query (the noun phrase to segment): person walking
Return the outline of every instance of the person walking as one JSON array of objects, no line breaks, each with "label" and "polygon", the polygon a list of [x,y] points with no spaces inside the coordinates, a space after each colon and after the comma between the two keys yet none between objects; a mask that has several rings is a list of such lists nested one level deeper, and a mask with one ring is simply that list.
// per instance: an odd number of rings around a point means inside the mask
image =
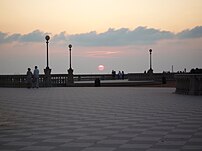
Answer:
[{"label": "person walking", "polygon": [[29,67],[26,75],[28,76],[26,77],[27,83],[27,88],[31,88],[32,86],[32,73],[30,68]]},{"label": "person walking", "polygon": [[37,66],[36,65],[33,73],[33,80],[34,86],[32,87],[36,88],[39,88],[39,71]]}]

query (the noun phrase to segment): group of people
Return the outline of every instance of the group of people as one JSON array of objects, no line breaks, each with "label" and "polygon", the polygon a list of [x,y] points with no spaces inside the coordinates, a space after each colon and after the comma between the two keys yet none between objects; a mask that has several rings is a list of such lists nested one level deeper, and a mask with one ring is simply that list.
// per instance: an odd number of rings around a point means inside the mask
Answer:
[{"label": "group of people", "polygon": [[[120,79],[124,80],[124,71],[121,72],[120,70],[117,75],[117,78]],[[112,70],[112,75],[113,79],[116,79],[116,71]]]},{"label": "group of people", "polygon": [[33,74],[30,68],[28,68],[27,75],[27,80],[26,78],[27,82],[27,88],[39,88],[39,71],[37,66],[35,66],[35,68],[33,72]]}]

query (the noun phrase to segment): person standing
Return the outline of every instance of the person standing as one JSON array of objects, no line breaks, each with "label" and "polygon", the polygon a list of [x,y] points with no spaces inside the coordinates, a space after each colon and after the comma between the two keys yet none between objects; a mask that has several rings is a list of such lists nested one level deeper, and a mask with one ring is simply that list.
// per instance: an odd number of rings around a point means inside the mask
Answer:
[{"label": "person standing", "polygon": [[39,71],[37,66],[36,65],[33,73],[34,83],[34,88],[39,88]]},{"label": "person standing", "polygon": [[116,75],[116,71],[112,70],[112,79],[115,79]]},{"label": "person standing", "polygon": [[122,73],[122,80],[124,80],[125,76],[124,78],[125,75],[123,70]]},{"label": "person standing", "polygon": [[32,86],[32,73],[30,68],[28,68],[26,80],[27,80],[27,88],[31,88]]},{"label": "person standing", "polygon": [[118,74],[118,79],[120,80],[122,78],[121,71],[119,71]]}]

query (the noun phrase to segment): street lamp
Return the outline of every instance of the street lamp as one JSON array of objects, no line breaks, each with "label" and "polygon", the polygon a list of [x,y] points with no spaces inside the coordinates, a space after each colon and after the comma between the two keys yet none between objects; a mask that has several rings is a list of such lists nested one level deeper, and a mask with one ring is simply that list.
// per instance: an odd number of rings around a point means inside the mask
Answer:
[{"label": "street lamp", "polygon": [[51,85],[51,69],[49,67],[48,52],[48,45],[50,38],[49,34],[48,36],[47,34],[45,37],[47,48],[47,66],[44,70],[45,75],[44,80],[45,83],[44,83],[46,87],[50,87]]},{"label": "street lamp", "polygon": [[71,51],[72,45],[70,43],[69,45],[68,48],[69,46],[70,56],[70,69],[72,69],[71,66]]},{"label": "street lamp", "polygon": [[152,62],[152,49],[149,49],[150,57],[150,69],[148,70],[148,74],[153,75]]},{"label": "street lamp", "polygon": [[49,34],[48,36],[47,34],[45,38],[46,39],[47,49],[47,65],[46,69],[49,69],[49,65],[48,56],[48,45],[50,38]]},{"label": "street lamp", "polygon": [[152,60],[151,56],[152,52],[152,49],[149,50],[150,54],[150,69],[152,69]]},{"label": "street lamp", "polygon": [[74,84],[74,79],[73,70],[71,64],[71,53],[72,45],[70,44],[67,46],[69,47],[70,57],[70,63],[68,71],[68,77],[67,86],[73,86]]}]

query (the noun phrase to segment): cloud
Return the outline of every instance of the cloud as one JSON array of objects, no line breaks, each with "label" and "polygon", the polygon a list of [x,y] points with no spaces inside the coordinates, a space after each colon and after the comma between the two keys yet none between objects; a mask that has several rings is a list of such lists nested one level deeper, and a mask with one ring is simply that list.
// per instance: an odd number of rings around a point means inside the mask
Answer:
[{"label": "cloud", "polygon": [[177,37],[181,39],[195,38],[199,38],[202,37],[202,26],[196,26],[196,27],[192,29],[188,29],[181,32],[177,34]]},{"label": "cloud", "polygon": [[[96,31],[90,31],[92,32],[70,35],[66,34],[66,32],[61,32],[60,34],[54,35],[53,35],[49,33],[51,36],[50,42],[51,41],[67,43],[72,43],[73,45],[82,46],[117,46],[138,45],[143,45],[152,44],[158,42],[159,40],[172,39],[181,39],[194,38],[198,38],[202,37],[202,26],[198,26],[192,29],[188,29],[176,34],[173,33],[169,31],[164,31],[157,29],[145,27],[140,26],[132,30],[125,28],[116,29],[110,28],[105,32],[101,33],[97,33]],[[0,44],[4,43],[8,43],[13,41],[24,42],[44,42],[45,40],[44,38],[47,33],[43,32],[39,30],[36,30],[32,32],[27,34],[21,35],[23,34],[16,34],[10,35],[7,33],[0,32]]]},{"label": "cloud", "polygon": [[39,42],[44,41],[45,38],[44,38],[46,34],[47,33],[42,32],[38,30],[36,30],[32,32],[24,35],[20,36],[19,40],[23,42]]},{"label": "cloud", "polygon": [[52,39],[57,42],[62,41],[67,41],[68,37],[68,36],[65,31],[63,32],[59,33],[61,34],[54,35]]},{"label": "cloud", "polygon": [[15,41],[22,42],[40,42],[45,40],[44,38],[46,34],[46,33],[43,32],[39,30],[36,30],[32,32],[27,34],[21,35],[23,34],[14,34],[10,35],[7,33],[0,32],[0,43],[7,43]]},{"label": "cloud", "polygon": [[10,36],[8,36],[6,40],[9,42],[16,41],[20,40],[21,36],[20,34],[14,34]]},{"label": "cloud", "polygon": [[151,28],[143,27],[139,27],[133,30],[130,30],[126,28],[122,28],[117,30],[111,28],[107,31],[103,33],[97,34],[95,31],[83,34],[78,34],[70,36],[70,41],[73,41],[73,43],[78,44],[85,46],[120,46],[138,44],[150,44],[155,42],[161,39],[166,39],[174,37],[174,34],[170,32],[166,31],[162,31]]},{"label": "cloud", "polygon": [[7,34],[6,33],[0,32],[0,43],[5,43],[6,41]]},{"label": "cloud", "polygon": [[0,32],[0,44],[6,43],[14,41],[18,41],[20,36],[22,35],[19,34],[14,34],[10,36],[9,37],[8,33],[6,33]]}]

